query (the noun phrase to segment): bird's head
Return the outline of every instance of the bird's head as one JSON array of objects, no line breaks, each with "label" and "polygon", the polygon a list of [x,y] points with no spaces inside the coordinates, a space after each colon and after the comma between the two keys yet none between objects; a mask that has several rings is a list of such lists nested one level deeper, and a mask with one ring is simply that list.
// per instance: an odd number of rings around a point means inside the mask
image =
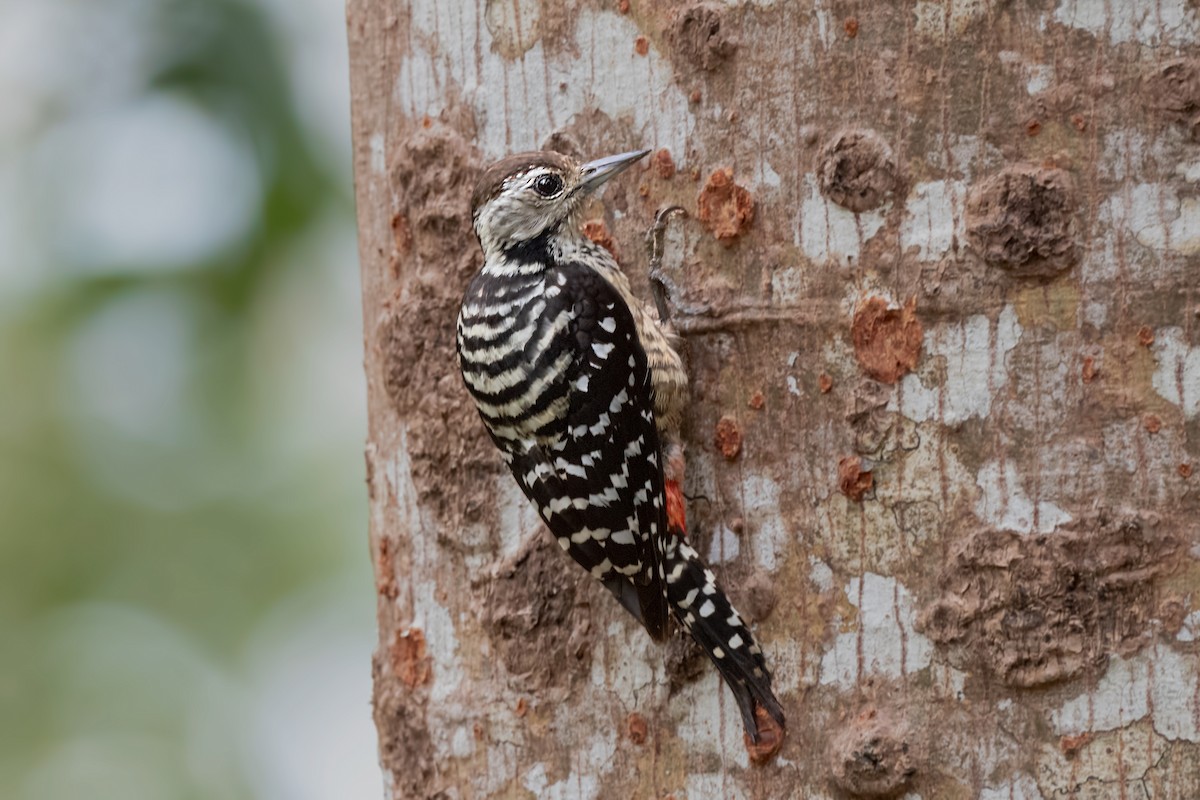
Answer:
[{"label": "bird's head", "polygon": [[642,150],[602,158],[582,164],[563,154],[547,151],[516,154],[491,164],[482,173],[472,197],[472,214],[474,229],[486,254],[505,251],[560,232],[574,234],[578,226],[577,215],[587,197],[600,186],[649,152]]}]

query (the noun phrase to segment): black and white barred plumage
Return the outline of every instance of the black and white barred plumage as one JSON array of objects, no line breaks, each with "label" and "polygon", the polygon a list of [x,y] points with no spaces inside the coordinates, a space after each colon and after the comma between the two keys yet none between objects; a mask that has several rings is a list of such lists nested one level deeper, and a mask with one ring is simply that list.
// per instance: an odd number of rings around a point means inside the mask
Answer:
[{"label": "black and white barred plumage", "polygon": [[[665,521],[658,447],[650,399],[650,375],[626,306],[601,276],[577,262],[547,265],[535,275],[518,275],[499,281],[482,272],[468,290],[460,318],[459,351],[464,378],[488,430],[525,494],[530,498],[564,550],[611,590],[657,639],[665,634],[666,604],[662,591]],[[499,297],[500,284],[510,287]]]},{"label": "black and white barred plumage", "polygon": [[687,382],[678,359],[654,321],[643,312],[611,255],[579,233],[577,216],[583,197],[646,153],[631,153],[582,165],[554,152],[513,156],[486,169],[472,200],[475,229],[485,253],[485,265],[467,289],[458,321],[458,351],[463,377],[487,429],[521,487],[564,550],[608,589],[657,641],[666,636],[668,607],[704,648],[735,695],[748,735],[757,742],[756,702],[782,727],[783,719],[760,648],[681,530],[668,530],[660,415],[676,416],[663,409],[664,394]]}]

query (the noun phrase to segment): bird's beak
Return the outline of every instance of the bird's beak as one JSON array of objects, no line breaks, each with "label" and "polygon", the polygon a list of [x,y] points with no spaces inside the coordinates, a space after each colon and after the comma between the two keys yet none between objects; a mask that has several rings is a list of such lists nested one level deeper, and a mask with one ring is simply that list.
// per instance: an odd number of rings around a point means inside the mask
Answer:
[{"label": "bird's beak", "polygon": [[590,193],[614,176],[625,170],[635,162],[652,152],[648,149],[619,154],[605,157],[586,163],[580,168],[581,180],[578,188],[585,193]]}]

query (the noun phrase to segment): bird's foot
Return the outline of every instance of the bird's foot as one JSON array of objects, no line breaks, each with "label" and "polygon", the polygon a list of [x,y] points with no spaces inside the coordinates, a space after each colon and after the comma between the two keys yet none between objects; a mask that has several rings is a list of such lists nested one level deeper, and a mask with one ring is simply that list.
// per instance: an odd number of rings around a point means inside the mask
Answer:
[{"label": "bird's foot", "polygon": [[654,223],[645,236],[649,259],[649,276],[651,288],[660,320],[664,322],[669,321],[670,312],[667,300],[669,292],[666,279],[661,270],[665,234],[670,217],[677,213],[687,217],[687,212],[682,206],[670,205],[659,210]]}]

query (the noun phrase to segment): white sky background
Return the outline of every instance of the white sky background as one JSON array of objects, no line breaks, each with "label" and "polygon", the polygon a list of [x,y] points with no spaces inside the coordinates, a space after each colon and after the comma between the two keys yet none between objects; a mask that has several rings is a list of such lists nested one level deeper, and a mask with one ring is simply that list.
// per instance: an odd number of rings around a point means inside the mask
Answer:
[{"label": "white sky background", "polygon": [[[155,0],[0,0],[0,251],[0,319],[73,277],[176,270],[237,245],[255,225],[262,180],[249,147],[195,104],[145,89],[144,76],[155,57],[146,25]],[[64,701],[85,704],[105,687],[104,664],[128,686],[130,665],[140,664],[148,686],[167,672],[177,681],[178,707],[159,709],[185,726],[196,785],[222,796],[222,773],[243,772],[259,797],[269,800],[378,800],[382,791],[370,705],[370,654],[376,641],[365,533],[353,519],[346,530],[332,531],[360,567],[351,575],[332,574],[267,613],[236,663],[217,663],[147,609],[92,603],[69,609],[48,622],[47,640],[98,673],[64,680]],[[357,257],[351,215],[342,213],[324,223],[291,255],[309,267],[284,271],[251,336],[253,355],[267,365],[263,386],[293,400],[280,410],[272,447],[291,456],[353,451],[359,465],[365,418]],[[64,358],[72,415],[84,431],[98,422],[124,436],[168,439],[186,427],[185,360],[195,309],[171,290],[125,291],[84,325]],[[343,0],[260,0],[287,46],[295,98],[309,133],[350,190],[348,70]],[[15,800],[81,796],[130,800],[175,796],[155,762],[162,746],[150,736],[106,733],[102,724],[88,724],[30,765]],[[110,490],[163,505],[183,501],[147,477]],[[82,463],[104,460],[81,434]]]}]

